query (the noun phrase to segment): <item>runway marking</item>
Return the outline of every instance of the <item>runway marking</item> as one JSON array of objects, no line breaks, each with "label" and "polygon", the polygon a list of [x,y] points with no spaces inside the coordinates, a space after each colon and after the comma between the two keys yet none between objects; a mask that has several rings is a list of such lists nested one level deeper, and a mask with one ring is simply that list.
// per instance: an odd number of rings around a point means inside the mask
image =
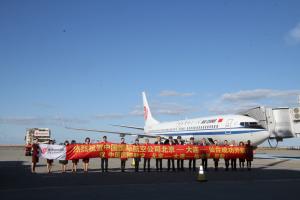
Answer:
[{"label": "runway marking", "polygon": [[290,160],[285,159],[287,160],[281,160],[267,164],[259,168],[259,169],[263,169],[277,165],[281,163],[289,161]]},{"label": "runway marking", "polygon": [[265,165],[268,166],[274,166],[281,163],[289,161],[290,160],[282,160],[275,162]]}]

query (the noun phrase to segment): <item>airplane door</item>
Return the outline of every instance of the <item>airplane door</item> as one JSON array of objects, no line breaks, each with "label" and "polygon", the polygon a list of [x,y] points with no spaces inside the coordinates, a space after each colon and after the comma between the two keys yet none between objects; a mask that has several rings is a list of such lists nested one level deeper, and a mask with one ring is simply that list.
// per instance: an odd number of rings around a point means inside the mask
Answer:
[{"label": "airplane door", "polygon": [[229,119],[226,121],[225,128],[225,134],[231,134],[231,127],[233,120],[234,119]]}]

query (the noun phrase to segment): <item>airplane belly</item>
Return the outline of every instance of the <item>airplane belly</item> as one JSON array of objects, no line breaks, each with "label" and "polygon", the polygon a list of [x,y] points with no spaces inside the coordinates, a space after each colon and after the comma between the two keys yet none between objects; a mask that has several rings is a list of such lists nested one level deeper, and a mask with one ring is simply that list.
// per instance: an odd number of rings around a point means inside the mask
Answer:
[{"label": "airplane belly", "polygon": [[234,140],[237,146],[242,140],[245,144],[247,141],[248,140],[250,140],[253,145],[256,146],[262,143],[269,138],[269,132],[264,130],[260,131],[252,131],[240,133],[236,133],[232,132],[232,134],[221,134],[223,133],[217,134],[215,133],[211,134],[207,134],[194,137],[197,138],[199,140],[203,138],[209,139],[210,138],[213,140],[217,140],[219,144],[220,143],[223,143],[225,139],[226,140],[230,143]]}]

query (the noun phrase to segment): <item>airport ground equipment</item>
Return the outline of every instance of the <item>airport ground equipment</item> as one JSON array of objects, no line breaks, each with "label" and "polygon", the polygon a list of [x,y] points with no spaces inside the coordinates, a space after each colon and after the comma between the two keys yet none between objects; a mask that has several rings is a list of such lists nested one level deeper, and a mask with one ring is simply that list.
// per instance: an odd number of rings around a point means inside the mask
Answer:
[{"label": "airport ground equipment", "polygon": [[37,141],[37,143],[48,143],[51,137],[51,130],[48,128],[28,128],[27,130],[26,128],[25,143],[25,154],[26,156],[30,156],[31,154],[31,148],[34,140],[36,139]]},{"label": "airport ground equipment", "polygon": [[300,137],[300,107],[292,107],[294,108],[282,107],[272,108],[260,106],[261,107],[256,107],[240,113],[241,114],[251,117],[257,120],[260,125],[270,132],[269,142],[270,146],[275,146],[270,143],[275,140],[277,146],[279,141],[281,141],[286,138]]}]

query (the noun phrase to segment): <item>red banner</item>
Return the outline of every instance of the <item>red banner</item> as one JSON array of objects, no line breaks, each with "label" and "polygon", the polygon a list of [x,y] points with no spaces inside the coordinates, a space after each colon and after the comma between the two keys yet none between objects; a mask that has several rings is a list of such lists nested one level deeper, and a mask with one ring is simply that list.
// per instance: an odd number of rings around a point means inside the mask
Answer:
[{"label": "red banner", "polygon": [[207,158],[246,158],[246,148],[238,146],[210,146],[188,145],[165,145],[143,144],[138,145],[128,144],[104,143],[97,143],[95,144],[80,144],[68,145],[66,149],[66,159],[69,160],[87,158],[132,158],[136,157],[145,158],[150,158],[157,159],[155,158],[167,159],[171,158],[176,159],[197,159],[206,157]]}]

